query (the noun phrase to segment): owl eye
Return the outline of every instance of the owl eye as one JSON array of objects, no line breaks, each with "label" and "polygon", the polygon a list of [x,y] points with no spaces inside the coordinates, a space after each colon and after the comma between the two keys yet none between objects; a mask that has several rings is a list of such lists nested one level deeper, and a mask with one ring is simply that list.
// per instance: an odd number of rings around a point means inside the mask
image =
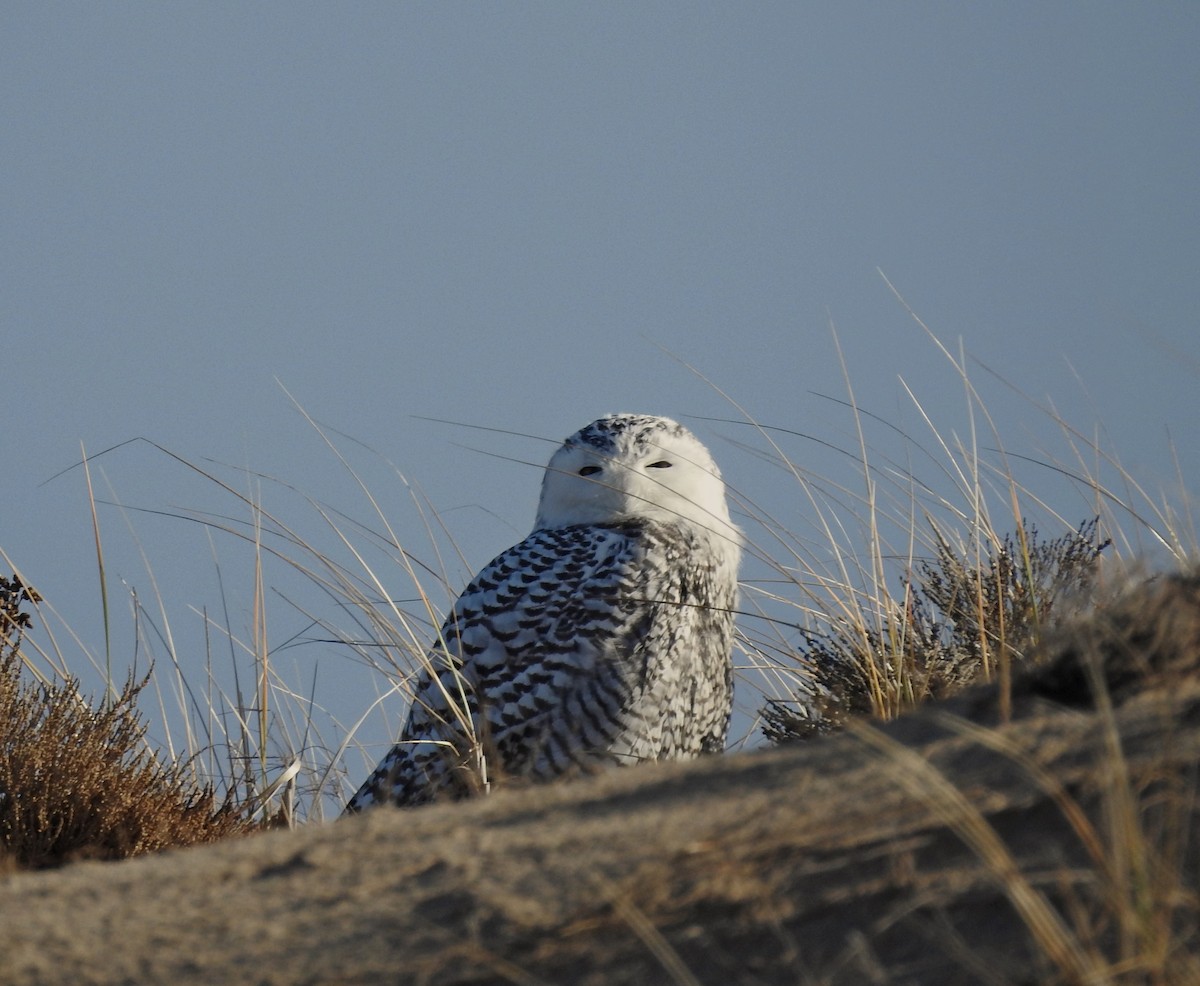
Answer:
[{"label": "owl eye", "polygon": [[600,466],[594,465],[588,465],[580,468],[578,471],[578,475],[584,477],[591,476],[601,472],[602,470]]},{"label": "owl eye", "polygon": [[665,460],[661,460],[656,462],[648,464],[647,468],[652,468],[659,469],[672,467],[672,462]]}]

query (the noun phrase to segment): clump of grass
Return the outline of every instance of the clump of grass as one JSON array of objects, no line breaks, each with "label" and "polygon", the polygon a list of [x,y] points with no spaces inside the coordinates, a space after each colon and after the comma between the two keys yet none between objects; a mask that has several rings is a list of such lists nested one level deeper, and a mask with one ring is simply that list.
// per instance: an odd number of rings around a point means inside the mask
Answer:
[{"label": "clump of grass", "polygon": [[[1069,424],[1050,406],[1029,400],[1059,430],[1067,452],[1031,456],[1011,450],[970,376],[967,355],[947,348],[909,309],[914,319],[950,365],[965,395],[965,406],[951,427],[941,426],[911,388],[903,385],[921,431],[905,430],[903,418],[870,410],[858,403],[844,363],[846,399],[826,398],[850,414],[853,448],[781,427],[763,425],[734,403],[767,447],[749,450],[780,467],[796,486],[801,526],[790,525],[749,498],[738,496],[750,542],[749,558],[766,570],[743,582],[745,613],[739,625],[741,651],[763,698],[749,707],[769,741],[818,736],[861,714],[890,719],[931,698],[943,697],[980,678],[1001,683],[1001,715],[1006,718],[1012,675],[1057,617],[1064,596],[1080,602],[1100,576],[1099,554],[1111,545],[1110,558],[1146,564],[1160,560],[1184,567],[1200,553],[1189,511],[1149,494],[1102,444]],[[805,469],[807,457],[785,447],[799,439],[819,454],[834,451],[833,470]],[[1084,509],[1069,520],[1062,504],[1081,501]]]},{"label": "clump of grass", "polygon": [[21,638],[32,622],[21,604],[38,601],[36,593],[15,577],[0,580],[0,849],[11,868],[47,868],[82,859],[117,860],[165,848],[213,841],[256,829],[230,800],[218,803],[212,790],[190,782],[185,763],[162,763],[145,742],[145,726],[136,704],[147,679],[129,678],[115,697],[96,708],[81,695],[77,679],[26,682],[22,675]]},{"label": "clump of grass", "polygon": [[775,743],[829,733],[856,715],[890,718],[924,701],[940,699],[998,671],[1009,681],[1012,669],[1025,663],[1053,622],[1063,599],[1082,600],[1094,581],[1096,561],[1109,542],[1098,535],[1098,517],[1061,537],[1042,542],[1034,525],[1023,523],[1019,536],[1007,535],[980,565],[972,564],[934,527],[934,558],[917,562],[914,573],[903,578],[901,604],[886,607],[874,626],[834,618],[826,631],[806,631],[800,657],[812,670],[811,679],[794,699],[769,699],[762,712],[764,735]]}]

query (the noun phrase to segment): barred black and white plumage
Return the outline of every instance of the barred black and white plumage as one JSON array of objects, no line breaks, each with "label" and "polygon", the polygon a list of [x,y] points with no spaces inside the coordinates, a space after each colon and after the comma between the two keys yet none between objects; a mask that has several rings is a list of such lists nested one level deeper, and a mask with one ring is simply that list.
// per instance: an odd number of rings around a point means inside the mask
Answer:
[{"label": "barred black and white plumage", "polygon": [[458,598],[415,689],[414,701],[400,739],[346,806],[351,813],[384,801],[407,806],[472,794],[510,778],[545,780],[615,764],[688,757],[724,749],[732,703],[731,645],[740,547],[738,533],[730,522],[721,475],[707,450],[688,430],[667,418],[624,414],[602,418],[568,438],[547,466],[534,532],[488,564]]}]

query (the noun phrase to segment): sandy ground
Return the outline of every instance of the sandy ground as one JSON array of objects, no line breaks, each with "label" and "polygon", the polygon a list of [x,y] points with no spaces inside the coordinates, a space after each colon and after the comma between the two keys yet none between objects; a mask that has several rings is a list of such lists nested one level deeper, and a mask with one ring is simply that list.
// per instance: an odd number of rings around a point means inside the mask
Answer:
[{"label": "sandy ground", "polygon": [[[482,801],[410,811],[380,810],[345,821],[113,864],[85,863],[54,872],[15,875],[0,882],[0,981],[8,984],[609,983],[917,983],[1040,982],[1050,970],[988,865],[945,823],[966,817],[893,757],[868,748],[859,736],[843,735],[788,748],[619,771],[584,781],[502,793]],[[893,723],[882,733],[938,770],[983,813],[1027,874],[1051,896],[1067,879],[1087,884],[1087,858],[1078,838],[1027,769],[957,733],[946,713],[988,725],[997,723],[994,692],[983,688]],[[1048,689],[1020,689],[1011,722],[991,734],[1013,742],[1093,809],[1107,782],[1104,719],[1073,697],[1079,683],[1069,679]],[[1122,691],[1116,715],[1133,777],[1192,776],[1200,756],[1200,677],[1190,674]]]}]

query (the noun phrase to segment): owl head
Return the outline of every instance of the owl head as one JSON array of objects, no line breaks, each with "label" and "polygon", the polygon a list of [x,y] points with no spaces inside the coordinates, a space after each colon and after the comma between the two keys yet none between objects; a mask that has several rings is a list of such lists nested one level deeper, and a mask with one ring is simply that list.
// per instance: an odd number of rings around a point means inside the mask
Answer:
[{"label": "owl head", "polygon": [[685,522],[732,540],[737,537],[729,516],[722,475],[707,449],[689,430],[671,419],[639,414],[615,414],[598,419],[569,437],[552,457],[545,472],[535,527],[556,528],[581,524],[611,523],[648,518],[668,522]]}]

